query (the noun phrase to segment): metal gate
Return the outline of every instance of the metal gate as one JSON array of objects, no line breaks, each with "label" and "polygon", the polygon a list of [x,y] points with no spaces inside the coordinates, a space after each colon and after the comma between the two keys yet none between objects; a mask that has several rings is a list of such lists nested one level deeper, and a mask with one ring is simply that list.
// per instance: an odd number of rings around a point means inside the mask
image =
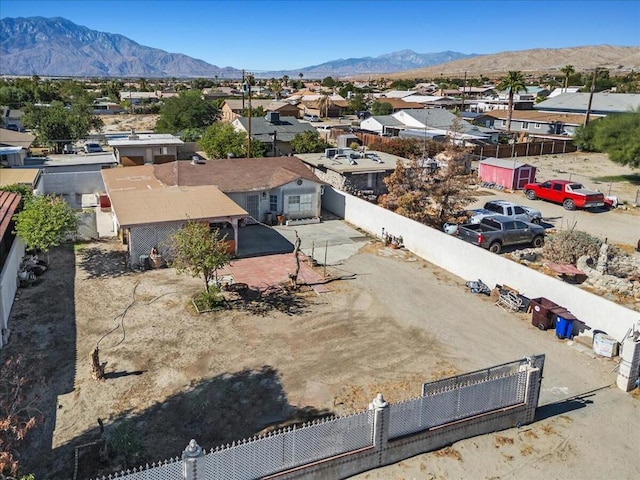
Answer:
[{"label": "metal gate", "polygon": [[246,220],[246,224],[254,224],[258,222],[260,218],[259,217],[259,195],[246,195],[246,203],[245,207],[250,216]]}]

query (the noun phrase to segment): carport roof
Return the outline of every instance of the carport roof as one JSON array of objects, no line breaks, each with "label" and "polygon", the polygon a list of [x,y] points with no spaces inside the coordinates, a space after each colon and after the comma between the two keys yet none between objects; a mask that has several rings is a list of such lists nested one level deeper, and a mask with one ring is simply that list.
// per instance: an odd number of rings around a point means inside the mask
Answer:
[{"label": "carport roof", "polygon": [[23,184],[28,185],[34,188],[40,175],[41,170],[37,168],[2,168],[0,171],[0,187],[16,184]]},{"label": "carport roof", "polygon": [[218,189],[213,186],[180,187],[175,186],[152,189],[114,190],[108,192],[112,207],[119,225],[124,228],[149,224],[180,222],[191,220],[200,220],[217,221],[234,217],[245,217],[249,214]]}]

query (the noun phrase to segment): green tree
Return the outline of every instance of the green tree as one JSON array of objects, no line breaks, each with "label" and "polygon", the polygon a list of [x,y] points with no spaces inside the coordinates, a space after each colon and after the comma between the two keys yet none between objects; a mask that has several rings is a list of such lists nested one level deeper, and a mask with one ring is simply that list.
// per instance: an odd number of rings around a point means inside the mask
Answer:
[{"label": "green tree", "polygon": [[331,147],[328,143],[322,139],[317,131],[307,131],[296,134],[290,143],[292,149],[294,153],[320,153],[325,151],[325,149]]},{"label": "green tree", "polygon": [[157,122],[155,130],[161,133],[167,133],[178,134],[184,130],[198,128],[205,128],[215,123],[217,119],[219,111],[214,103],[203,98],[201,91],[197,90],[179,92],[179,96],[167,98],[160,108],[160,115]]},{"label": "green tree", "polygon": [[62,198],[53,196],[34,196],[30,201],[26,203],[23,210],[15,215],[15,233],[24,240],[28,247],[38,249],[44,252],[48,252],[50,247],[60,245],[68,235],[76,232],[78,223],[77,218],[72,208]]},{"label": "green tree", "polygon": [[27,106],[23,120],[24,125],[35,132],[39,144],[49,146],[59,152],[64,144],[86,137],[91,130],[100,130],[104,125],[101,118],[92,114],[91,106],[84,104],[76,104],[69,109],[65,108],[60,102],[55,102],[47,107],[41,107]]},{"label": "green tree", "polygon": [[[217,123],[207,128],[199,143],[209,158],[227,158],[230,153],[232,157],[242,158],[247,156],[247,133],[240,131],[236,131],[232,125],[227,123]],[[256,140],[253,140],[251,146],[253,157],[262,157],[266,155],[267,146]]]},{"label": "green tree", "polygon": [[13,193],[21,194],[21,199],[17,210],[21,211],[25,204],[31,200],[33,196],[33,190],[28,185],[22,184],[14,184],[0,187],[0,191],[5,191]]},{"label": "green tree", "polygon": [[31,98],[29,94],[24,90],[15,86],[11,85],[4,85],[0,87],[0,104],[8,107],[12,109],[18,109],[22,107],[25,103],[29,102]]},{"label": "green tree", "polygon": [[229,263],[228,244],[225,236],[221,237],[218,229],[211,231],[207,222],[188,221],[185,226],[171,235],[168,240],[170,251],[170,265],[177,270],[177,273],[188,273],[194,277],[202,277],[205,284],[205,291],[209,293],[211,283],[217,276],[217,271]]},{"label": "green tree", "polygon": [[371,110],[372,114],[377,116],[384,115],[390,115],[393,111],[393,106],[389,103],[379,100],[375,100],[371,106]]},{"label": "green tree", "polygon": [[336,80],[331,77],[332,76],[326,76],[322,81],[321,85],[324,87],[328,88],[332,88],[336,86],[337,84]]},{"label": "green tree", "polygon": [[522,72],[518,71],[509,71],[506,77],[503,78],[497,88],[500,90],[508,92],[508,115],[506,128],[509,132],[511,129],[511,124],[513,113],[513,103],[514,95],[522,91],[526,92],[527,90],[526,83]]},{"label": "green tree", "polygon": [[367,105],[363,93],[360,92],[353,95],[349,101],[348,107],[351,112],[362,111],[367,110]]},{"label": "green tree", "polygon": [[575,72],[573,65],[568,64],[559,70],[564,74],[564,91],[566,92],[567,89],[569,84],[569,80],[570,78]]},{"label": "green tree", "polygon": [[574,138],[574,143],[580,148],[586,150],[607,153],[612,161],[635,168],[640,168],[640,109],[634,112],[609,115],[603,118],[592,121],[584,127],[579,127]]}]

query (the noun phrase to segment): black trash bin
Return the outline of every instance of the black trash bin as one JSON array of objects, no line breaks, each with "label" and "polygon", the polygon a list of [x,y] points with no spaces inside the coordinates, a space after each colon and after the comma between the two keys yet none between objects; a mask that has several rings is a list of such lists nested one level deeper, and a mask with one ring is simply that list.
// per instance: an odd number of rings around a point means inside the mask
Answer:
[{"label": "black trash bin", "polygon": [[531,299],[530,306],[532,313],[532,325],[535,326],[541,330],[546,330],[553,327],[556,313],[554,311],[566,310],[562,307],[561,307],[545,297]]}]

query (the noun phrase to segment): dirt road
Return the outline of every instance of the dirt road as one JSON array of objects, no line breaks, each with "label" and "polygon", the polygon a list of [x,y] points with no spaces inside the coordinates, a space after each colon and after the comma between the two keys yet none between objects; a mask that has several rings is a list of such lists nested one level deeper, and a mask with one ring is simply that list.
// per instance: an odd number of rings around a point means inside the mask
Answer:
[{"label": "dirt road", "polygon": [[[617,478],[631,478],[640,466],[637,455],[640,445],[631,419],[638,417],[640,402],[610,386],[615,380],[613,361],[593,358],[533,327],[526,315],[506,313],[486,297],[470,294],[461,280],[404,252],[371,244],[332,271],[335,275],[356,274],[355,279],[331,283],[331,293],[319,296],[307,292],[267,310],[250,308],[197,315],[189,307],[189,296],[200,288],[201,280],[177,275],[170,269],[141,272],[127,271],[118,241],[55,249],[51,268],[40,284],[22,291],[12,313],[13,336],[9,349],[21,349],[49,380],[41,385],[48,422],[30,437],[31,447],[23,454],[25,467],[39,478],[70,478],[74,471],[74,453],[78,452],[78,478],[91,478],[126,464],[131,466],[179,455],[191,437],[207,448],[255,434],[265,428],[333,413],[340,414],[363,410],[378,391],[392,402],[418,395],[423,381],[481,368],[536,353],[547,353],[540,422],[519,431],[509,431],[456,443],[448,453],[431,453],[356,478],[605,478],[615,464]],[[95,447],[78,447],[99,439],[96,418],[104,418],[109,434],[133,446],[126,456],[112,450],[112,464],[99,464]],[[95,382],[89,376],[89,354],[98,341],[108,379]]]}]

